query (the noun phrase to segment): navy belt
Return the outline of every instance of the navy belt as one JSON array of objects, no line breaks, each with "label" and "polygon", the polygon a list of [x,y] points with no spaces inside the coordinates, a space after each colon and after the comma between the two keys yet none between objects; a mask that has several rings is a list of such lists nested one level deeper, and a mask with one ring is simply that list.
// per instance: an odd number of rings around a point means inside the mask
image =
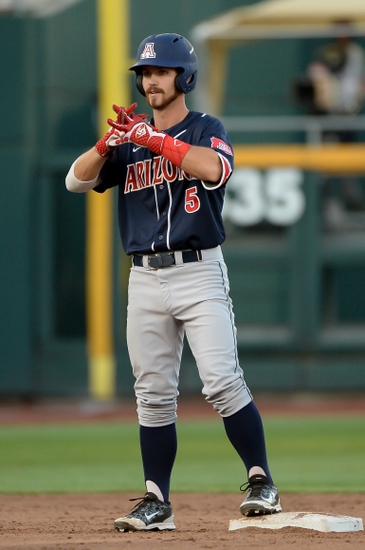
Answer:
[{"label": "navy belt", "polygon": [[[175,253],[171,251],[172,252],[165,252],[147,255],[146,254],[148,267],[152,269],[157,269],[169,267],[176,264]],[[185,251],[182,251],[182,262],[185,263],[193,262],[202,260],[202,254],[200,250],[189,250]],[[139,267],[143,267],[143,259],[144,255],[135,254],[133,257],[133,265]]]}]

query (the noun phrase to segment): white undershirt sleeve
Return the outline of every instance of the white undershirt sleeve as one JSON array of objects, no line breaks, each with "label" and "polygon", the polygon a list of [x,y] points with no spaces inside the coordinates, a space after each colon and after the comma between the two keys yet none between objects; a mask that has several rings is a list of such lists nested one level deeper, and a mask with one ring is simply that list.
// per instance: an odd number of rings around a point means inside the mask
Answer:
[{"label": "white undershirt sleeve", "polygon": [[99,174],[95,179],[87,181],[83,181],[78,179],[75,175],[74,169],[77,159],[76,159],[71,166],[69,171],[65,179],[66,189],[71,192],[82,193],[92,189],[98,184],[100,180]]}]

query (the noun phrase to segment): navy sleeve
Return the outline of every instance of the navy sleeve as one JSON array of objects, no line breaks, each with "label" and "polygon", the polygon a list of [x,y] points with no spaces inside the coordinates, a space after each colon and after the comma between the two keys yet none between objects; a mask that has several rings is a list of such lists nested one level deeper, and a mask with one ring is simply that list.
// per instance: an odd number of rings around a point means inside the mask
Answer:
[{"label": "navy sleeve", "polygon": [[120,181],[121,171],[121,165],[117,161],[117,151],[114,151],[113,157],[107,160],[102,169],[100,173],[101,182],[96,186],[95,186],[93,190],[99,193],[104,193],[108,189],[119,185]]}]

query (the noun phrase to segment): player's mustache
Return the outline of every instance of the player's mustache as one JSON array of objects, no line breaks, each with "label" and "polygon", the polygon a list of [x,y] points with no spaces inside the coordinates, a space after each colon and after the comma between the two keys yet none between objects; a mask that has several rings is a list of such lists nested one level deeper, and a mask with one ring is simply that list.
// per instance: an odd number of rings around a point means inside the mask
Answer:
[{"label": "player's mustache", "polygon": [[159,93],[163,93],[163,90],[154,86],[152,86],[148,88],[146,92],[148,94],[153,92],[156,93],[156,92]]}]

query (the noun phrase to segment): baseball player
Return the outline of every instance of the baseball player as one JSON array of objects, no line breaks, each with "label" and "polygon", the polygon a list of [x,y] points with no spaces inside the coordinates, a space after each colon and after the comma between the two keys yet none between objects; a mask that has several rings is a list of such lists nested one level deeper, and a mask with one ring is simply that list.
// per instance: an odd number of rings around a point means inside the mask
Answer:
[{"label": "baseball player", "polygon": [[118,214],[121,239],[126,253],[132,257],[128,292],[127,343],[134,375],[141,451],[146,491],[129,514],[116,520],[115,527],[120,531],[175,530],[173,510],[169,500],[170,480],[177,449],[176,423],[179,373],[184,333],[195,358],[206,399],[222,417],[227,436],[247,469],[248,481],[240,489],[248,494],[239,508],[244,516],[281,512],[280,498],[269,471],[262,421],[245,381],[238,359],[235,326],[226,267],[220,246],[225,239],[222,212],[225,188],[233,169],[233,153],[229,138],[221,122],[208,114],[188,110],[184,95],[194,90],[197,80],[197,58],[191,43],[179,34],[167,33],[149,36],[139,45],[136,62],[130,69],[135,72],[137,88],[154,112],[150,123],[146,116],[135,114],[136,103],[127,108],[114,105],[116,120],[108,119],[110,128],[106,135],[73,163],[66,178],[67,189],[74,192],[95,191],[101,193],[114,186],[118,187]]}]

